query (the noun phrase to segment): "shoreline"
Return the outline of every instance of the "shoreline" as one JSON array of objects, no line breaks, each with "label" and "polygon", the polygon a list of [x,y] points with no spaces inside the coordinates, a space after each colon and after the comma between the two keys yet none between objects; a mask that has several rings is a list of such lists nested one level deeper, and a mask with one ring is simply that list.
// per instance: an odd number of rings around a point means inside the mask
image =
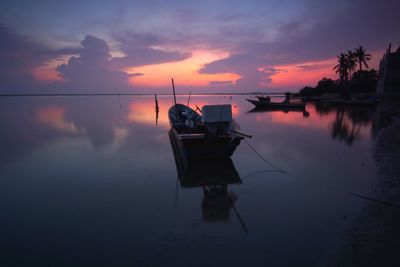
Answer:
[{"label": "shoreline", "polygon": [[354,219],[347,231],[341,239],[340,245],[334,249],[332,256],[324,266],[359,266],[374,267],[382,266],[391,267],[398,266],[400,259],[400,172],[400,108],[397,102],[384,101],[378,108],[373,127],[376,134],[374,142],[371,148],[377,169],[377,182],[373,186],[370,199],[364,199],[365,202],[364,207],[358,214],[354,214]]}]

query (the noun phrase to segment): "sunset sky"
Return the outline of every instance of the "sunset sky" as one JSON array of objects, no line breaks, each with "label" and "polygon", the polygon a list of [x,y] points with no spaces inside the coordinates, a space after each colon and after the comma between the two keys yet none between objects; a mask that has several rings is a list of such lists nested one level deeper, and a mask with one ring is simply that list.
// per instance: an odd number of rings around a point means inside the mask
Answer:
[{"label": "sunset sky", "polygon": [[302,0],[294,1],[276,0],[248,1],[121,1],[52,1],[48,0],[36,1],[3,0],[0,4],[0,93],[34,93],[38,92],[91,93],[165,93],[170,91],[170,79],[174,76],[179,92],[242,92],[263,91],[272,92],[295,91],[307,85],[313,85],[323,77],[337,78],[332,69],[336,62],[336,55],[361,45],[374,56],[369,65],[377,69],[381,57],[390,42],[395,49],[400,43],[400,1],[345,0],[333,1]]}]

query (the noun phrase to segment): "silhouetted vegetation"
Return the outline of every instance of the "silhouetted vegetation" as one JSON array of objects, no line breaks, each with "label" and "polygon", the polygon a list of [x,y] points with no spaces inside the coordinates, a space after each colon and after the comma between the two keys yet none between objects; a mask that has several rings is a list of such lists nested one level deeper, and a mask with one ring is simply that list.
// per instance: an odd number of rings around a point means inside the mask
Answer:
[{"label": "silhouetted vegetation", "polygon": [[377,83],[378,79],[378,74],[376,70],[372,69],[370,70],[360,70],[354,73],[352,79],[350,83],[350,91],[353,92],[375,92],[376,90]]},{"label": "silhouetted vegetation", "polygon": [[366,53],[365,49],[361,46],[357,48],[356,47],[354,54],[355,58],[359,65],[359,71],[362,71],[362,66],[364,65],[368,70],[369,68],[369,67],[367,63],[371,58],[371,55]]},{"label": "silhouetted vegetation", "polygon": [[323,79],[319,81],[316,87],[313,87],[307,86],[300,90],[300,95],[304,96],[305,95],[309,95],[318,96],[327,93],[336,93],[337,91],[337,82],[331,79],[324,77]]},{"label": "silhouetted vegetation", "polygon": [[[333,68],[340,77],[337,81],[325,77],[319,81],[316,87],[307,86],[303,88],[299,92],[301,96],[320,96],[327,93],[336,93],[344,96],[350,93],[355,93],[366,92],[371,93],[375,92],[378,79],[378,75],[377,71],[373,69],[369,70],[367,62],[371,59],[371,55],[366,53],[365,49],[361,46],[352,51],[350,50],[337,56],[338,64]],[[363,70],[363,66],[367,69],[368,70]],[[358,70],[356,70],[358,66]]]}]

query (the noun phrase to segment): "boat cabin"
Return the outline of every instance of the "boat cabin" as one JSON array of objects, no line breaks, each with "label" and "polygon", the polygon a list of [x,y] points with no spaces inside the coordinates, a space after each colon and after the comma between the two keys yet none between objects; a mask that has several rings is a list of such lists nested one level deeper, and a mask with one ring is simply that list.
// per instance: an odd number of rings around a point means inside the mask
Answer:
[{"label": "boat cabin", "polygon": [[228,105],[206,105],[202,107],[202,119],[205,126],[208,132],[214,135],[221,135],[228,134],[231,129],[232,117],[232,109],[230,104]]}]

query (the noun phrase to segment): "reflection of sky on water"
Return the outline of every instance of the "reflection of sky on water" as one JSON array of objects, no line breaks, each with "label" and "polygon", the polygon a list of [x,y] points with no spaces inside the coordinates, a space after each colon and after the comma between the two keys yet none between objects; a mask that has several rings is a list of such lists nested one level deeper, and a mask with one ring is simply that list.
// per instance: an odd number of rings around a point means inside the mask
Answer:
[{"label": "reflection of sky on water", "polygon": [[[158,127],[155,123],[154,97],[68,97],[0,98],[0,115],[0,208],[3,214],[0,224],[2,254],[0,258],[1,265],[17,266],[45,259],[50,263],[65,262],[69,265],[80,265],[112,266],[118,261],[123,266],[131,264],[172,264],[176,263],[202,265],[211,260],[216,264],[231,263],[263,266],[267,264],[292,266],[311,265],[321,260],[338,239],[340,232],[347,222],[342,219],[344,213],[358,209],[362,203],[346,192],[367,194],[374,179],[375,168],[370,151],[370,123],[367,116],[345,113],[347,123],[354,123],[359,129],[359,135],[350,146],[338,138],[332,139],[332,126],[337,118],[337,109],[324,109],[311,105],[306,106],[311,116],[304,118],[301,112],[276,112],[246,113],[253,108],[241,96],[191,96],[191,107],[200,106],[206,103],[232,103],[233,113],[243,132],[254,135],[249,141],[266,159],[289,173],[262,172],[251,176],[248,175],[270,168],[243,142],[232,157],[236,169],[244,183],[228,187],[237,197],[235,204],[250,233],[245,234],[236,215],[232,213],[226,223],[203,223],[201,207],[203,192],[200,188],[176,188],[177,178],[175,163],[167,132],[168,128],[167,111],[172,102],[172,97],[158,96],[160,109]],[[188,97],[178,97],[178,102],[186,103]],[[208,257],[198,257],[200,252]]]}]

